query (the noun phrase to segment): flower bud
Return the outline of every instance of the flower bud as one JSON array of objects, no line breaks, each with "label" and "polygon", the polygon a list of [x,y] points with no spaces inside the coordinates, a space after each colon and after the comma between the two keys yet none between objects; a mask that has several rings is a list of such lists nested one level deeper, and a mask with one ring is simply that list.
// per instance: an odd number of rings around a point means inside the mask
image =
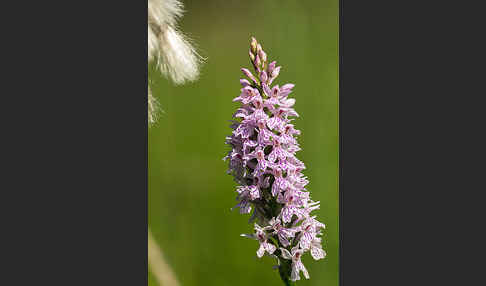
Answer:
[{"label": "flower bud", "polygon": [[274,69],[276,65],[276,61],[271,62],[268,66],[267,70],[268,74],[270,74],[271,76],[273,69]]},{"label": "flower bud", "polygon": [[271,74],[272,79],[273,78],[276,78],[279,74],[281,67],[282,66],[277,66],[279,67],[274,68]]},{"label": "flower bud", "polygon": [[254,62],[255,60],[255,56],[252,52],[250,48],[249,52],[249,56],[251,61]]},{"label": "flower bud", "polygon": [[262,71],[260,74],[260,79],[262,83],[266,83],[268,79],[268,77],[266,71]]},{"label": "flower bud", "polygon": [[263,63],[266,63],[267,59],[267,55],[266,54],[263,50],[260,50],[259,53],[258,52],[260,58]]},{"label": "flower bud", "polygon": [[273,68],[271,73],[270,74],[269,83],[270,85],[273,81],[274,80],[278,77],[281,67],[282,66],[278,66],[278,67]]},{"label": "flower bud", "polygon": [[244,68],[243,68],[240,70],[244,73],[243,74],[256,83],[257,83],[257,81],[255,77],[253,75],[248,69]]},{"label": "flower bud", "polygon": [[249,86],[251,85],[249,81],[245,79],[240,79],[240,83],[242,86],[243,87]]},{"label": "flower bud", "polygon": [[261,61],[259,55],[257,55],[254,61],[255,68],[259,68],[261,64]]},{"label": "flower bud", "polygon": [[255,38],[253,36],[251,39],[250,47],[253,54],[256,54],[257,52],[257,46],[258,44]]}]

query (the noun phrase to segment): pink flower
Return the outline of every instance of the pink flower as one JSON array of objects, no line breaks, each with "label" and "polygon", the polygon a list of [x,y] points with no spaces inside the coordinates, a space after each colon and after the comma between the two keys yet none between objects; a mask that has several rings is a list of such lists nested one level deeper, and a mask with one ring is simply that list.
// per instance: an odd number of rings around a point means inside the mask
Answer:
[{"label": "pink flower", "polygon": [[276,246],[268,242],[268,238],[264,230],[257,224],[255,224],[255,229],[256,233],[255,235],[260,244],[260,246],[256,253],[259,258],[261,258],[264,254],[266,252],[271,255],[276,250]]},{"label": "pink flower", "polygon": [[273,141],[273,147],[271,152],[268,156],[268,160],[273,163],[274,162],[278,159],[281,160],[285,160],[290,154],[283,148],[282,147],[279,140],[276,137]]},{"label": "pink flower", "polygon": [[254,151],[249,154],[248,155],[245,159],[249,160],[248,159],[256,158],[258,163],[257,164],[255,168],[255,174],[262,174],[266,169],[268,165],[268,163],[265,157],[264,151],[259,145]]},{"label": "pink flower", "polygon": [[290,280],[295,281],[300,280],[300,272],[302,271],[306,279],[309,279],[310,277],[307,270],[301,261],[301,257],[304,252],[303,250],[298,248],[299,247],[293,247],[290,253],[286,248],[280,248],[280,249],[282,253],[282,257],[285,259],[292,260],[292,267]]},{"label": "pink flower", "polygon": [[238,102],[238,101],[245,105],[246,105],[255,100],[256,99],[260,98],[261,100],[261,97],[258,90],[253,88],[250,86],[246,86],[241,89],[241,95],[233,99],[233,102]]},{"label": "pink flower", "polygon": [[320,230],[320,228],[324,228],[325,226],[321,223],[316,220],[315,221],[315,217],[309,217],[309,218],[305,220],[301,226],[299,227],[300,231],[300,240],[299,244],[302,249],[309,249],[311,245],[311,243],[316,237]]},{"label": "pink flower", "polygon": [[242,86],[243,87],[250,86],[251,84],[248,80],[244,79],[240,79],[240,83]]},{"label": "pink flower", "polygon": [[283,127],[286,123],[286,121],[284,117],[285,110],[281,108],[278,108],[271,113],[273,113],[273,117],[268,120],[267,123],[268,128],[272,130],[279,131],[277,132],[283,131]]},{"label": "pink flower", "polygon": [[258,83],[258,82],[254,76],[248,69],[244,68],[241,69],[241,70],[245,76],[246,76],[254,82],[254,83]]},{"label": "pink flower", "polygon": [[291,222],[292,216],[295,215],[299,218],[305,215],[305,211],[302,207],[309,198],[309,193],[305,192],[292,190],[290,189],[285,192],[283,196],[281,192],[277,198],[277,202],[284,204],[281,210],[282,220],[285,224]]},{"label": "pink flower", "polygon": [[282,177],[282,171],[279,167],[275,168],[273,172],[275,179],[275,180],[272,186],[272,196],[276,197],[277,195],[281,193],[281,191],[285,191],[287,189],[288,185],[288,181]]},{"label": "pink flower", "polygon": [[289,239],[295,236],[295,230],[283,227],[279,218],[275,219],[276,218],[272,218],[269,222],[270,226],[266,227],[274,230],[272,234],[277,236],[281,244],[285,247],[289,246]]},{"label": "pink flower", "polygon": [[237,200],[240,202],[234,207],[236,207],[240,208],[240,212],[241,214],[246,213],[250,213],[251,209],[251,205],[250,202],[256,199],[260,198],[260,193],[259,189],[255,186],[249,186],[251,187],[246,186],[242,187],[241,186],[237,188],[237,194],[238,192]]},{"label": "pink flower", "polygon": [[310,245],[310,252],[312,257],[316,260],[323,259],[326,257],[326,253],[322,248],[321,242],[321,238],[317,238],[317,237],[313,239]]},{"label": "pink flower", "polygon": [[287,84],[283,85],[280,89],[280,95],[281,97],[285,97],[289,95],[292,91],[292,89],[293,89],[295,85],[293,84]]},{"label": "pink flower", "polygon": [[240,124],[239,124],[234,133],[235,136],[241,136],[241,138],[247,138],[251,137],[254,133],[254,128],[251,122],[249,122],[245,120],[245,121]]},{"label": "pink flower", "polygon": [[278,77],[281,67],[276,67],[276,62],[274,61],[268,65],[268,67],[267,71],[270,77],[269,76],[268,84],[271,84],[276,77]]},{"label": "pink flower", "polygon": [[264,146],[268,145],[272,143],[271,138],[275,136],[275,134],[268,130],[266,127],[265,119],[261,119],[257,121],[258,133],[257,141],[260,146]]},{"label": "pink flower", "polygon": [[260,74],[260,79],[262,83],[266,83],[268,79],[267,73],[264,71],[263,70]]}]

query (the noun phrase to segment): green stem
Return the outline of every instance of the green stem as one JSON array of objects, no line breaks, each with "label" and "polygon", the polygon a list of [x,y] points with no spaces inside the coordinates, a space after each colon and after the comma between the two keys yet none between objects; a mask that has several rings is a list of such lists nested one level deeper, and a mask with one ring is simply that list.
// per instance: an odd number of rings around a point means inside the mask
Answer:
[{"label": "green stem", "polygon": [[282,280],[286,286],[294,286],[297,284],[296,283],[291,281],[290,279],[291,269],[291,260],[286,260],[280,259],[280,263],[279,270],[280,276]]}]

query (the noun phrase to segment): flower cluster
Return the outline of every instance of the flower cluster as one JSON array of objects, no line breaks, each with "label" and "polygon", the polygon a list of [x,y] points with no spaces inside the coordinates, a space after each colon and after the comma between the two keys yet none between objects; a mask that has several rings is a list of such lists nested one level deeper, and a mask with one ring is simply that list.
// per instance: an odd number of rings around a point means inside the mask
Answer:
[{"label": "flower cluster", "polygon": [[326,254],[321,245],[321,231],[325,226],[310,215],[312,211],[319,208],[319,202],[312,201],[305,187],[308,183],[307,178],[301,173],[306,167],[295,155],[300,148],[295,136],[301,134],[290,122],[298,115],[293,108],[296,99],[287,98],[295,85],[287,84],[280,87],[272,84],[279,74],[281,67],[276,65],[275,61],[268,63],[266,54],[259,43],[252,37],[249,54],[256,76],[246,68],[241,69],[247,79],[240,79],[242,93],[233,100],[242,104],[233,115],[231,127],[233,131],[226,141],[232,148],[224,159],[229,161],[228,173],[233,175],[239,185],[236,190],[238,203],[236,206],[242,214],[247,214],[254,210],[249,222],[257,221],[254,226],[255,233],[242,235],[256,240],[261,243],[256,256],[261,257],[266,253],[278,259],[281,279],[295,281],[300,279],[300,271],[308,279],[309,275],[301,260],[301,256],[309,250],[315,260],[324,258]]}]

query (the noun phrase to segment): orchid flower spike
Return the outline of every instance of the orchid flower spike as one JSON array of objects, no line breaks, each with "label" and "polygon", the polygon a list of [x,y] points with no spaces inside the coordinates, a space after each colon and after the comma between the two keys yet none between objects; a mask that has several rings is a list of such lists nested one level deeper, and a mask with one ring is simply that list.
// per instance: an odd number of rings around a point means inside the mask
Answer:
[{"label": "orchid flower spike", "polygon": [[241,94],[233,100],[242,104],[234,114],[231,126],[232,134],[226,138],[226,143],[232,148],[224,159],[229,161],[228,171],[239,185],[236,189],[237,195],[237,205],[242,215],[253,212],[249,222],[256,220],[254,234],[245,234],[241,236],[257,240],[260,245],[256,253],[259,258],[266,254],[278,259],[278,267],[281,278],[286,284],[300,279],[301,272],[306,279],[311,278],[300,258],[308,251],[315,260],[324,259],[327,254],[322,248],[320,235],[325,226],[310,213],[319,208],[319,202],[312,201],[309,193],[305,188],[309,181],[301,172],[305,169],[305,164],[296,158],[296,152],[300,150],[296,137],[300,132],[291,123],[292,117],[299,116],[292,107],[296,100],[287,98],[294,88],[294,84],[289,84],[270,86],[280,73],[281,67],[276,65],[275,61],[270,62],[260,43],[253,37],[250,42],[249,55],[255,74],[245,68],[241,69],[246,79],[240,79]]}]

